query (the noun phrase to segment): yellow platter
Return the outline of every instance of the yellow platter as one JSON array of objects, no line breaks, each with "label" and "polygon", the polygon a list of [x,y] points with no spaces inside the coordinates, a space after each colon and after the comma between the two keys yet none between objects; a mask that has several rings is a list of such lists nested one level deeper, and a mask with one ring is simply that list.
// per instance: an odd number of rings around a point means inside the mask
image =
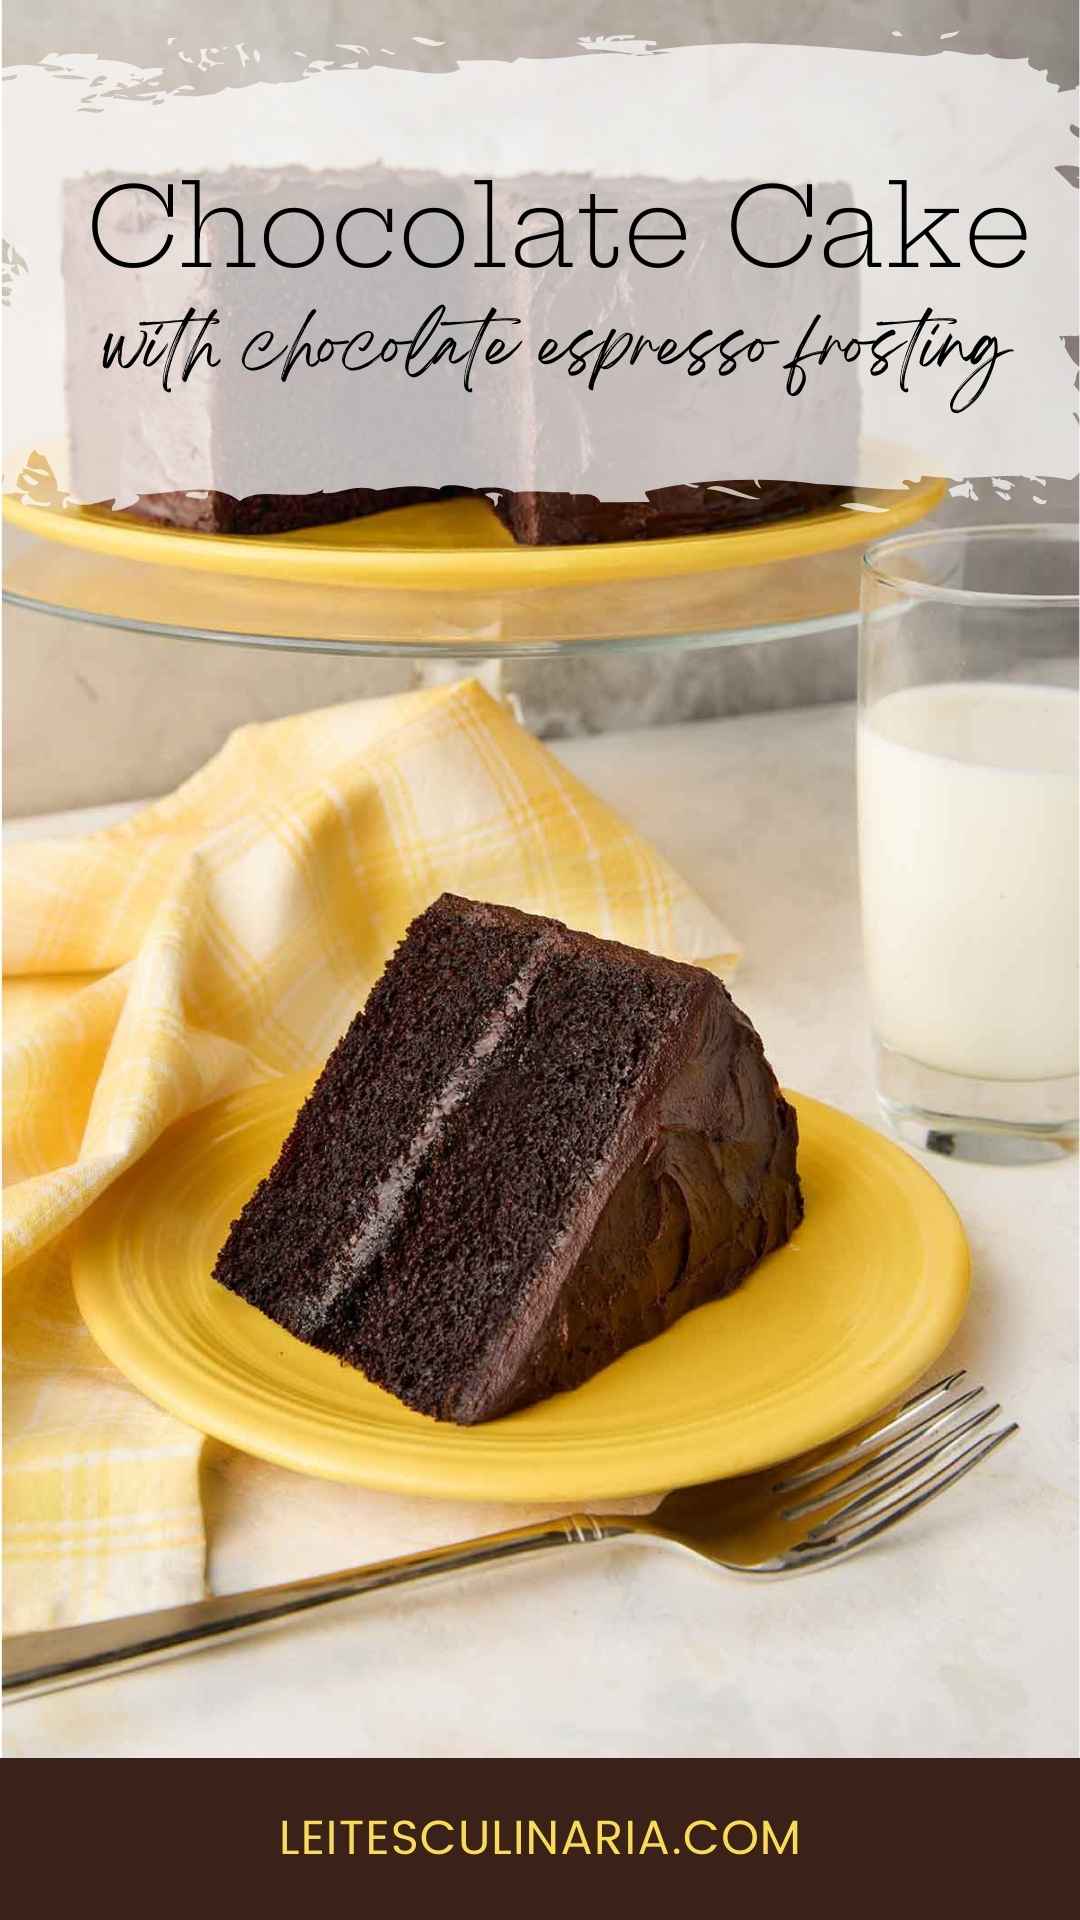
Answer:
[{"label": "yellow platter", "polygon": [[33,503],[12,493],[4,496],[5,518],[17,529],[102,558],[327,588],[367,586],[380,589],[515,592],[544,587],[564,588],[715,573],[863,546],[924,518],[942,499],[946,483],[930,478],[901,491],[859,491],[846,503],[748,528],[678,538],[541,548],[517,546],[485,500],[466,497],[278,535],[233,537],[154,526],[112,509]]},{"label": "yellow platter", "polygon": [[659,1338],[633,1351],[575,1391],[479,1428],[459,1429],[414,1414],[352,1370],[303,1345],[213,1281],[211,1269],[230,1222],[274,1157],[311,1082],[292,1077],[215,1104],[179,1124],[91,1211],[75,1251],[75,1285],[81,1312],[102,1350],[151,1399],[203,1432],[290,1469],[383,1489],[466,1499],[568,1502],[629,1495],[761,1469],[847,1431],[905,1391],[941,1353],[962,1318],[969,1286],[969,1256],[960,1222],[939,1188],[907,1153],[848,1116],[797,1095],[807,1216],[791,1244],[768,1259],[732,1297],[697,1310]]}]

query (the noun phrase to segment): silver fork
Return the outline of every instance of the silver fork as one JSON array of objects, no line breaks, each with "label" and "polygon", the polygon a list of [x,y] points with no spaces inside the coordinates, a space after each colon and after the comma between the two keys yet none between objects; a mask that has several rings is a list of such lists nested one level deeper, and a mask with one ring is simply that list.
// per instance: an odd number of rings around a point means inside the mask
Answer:
[{"label": "silver fork", "polygon": [[733,1574],[778,1577],[833,1565],[883,1535],[954,1484],[1018,1430],[1016,1423],[990,1426],[1001,1410],[997,1402],[986,1403],[983,1387],[959,1389],[964,1370],[947,1376],[864,1427],[779,1469],[673,1491],[648,1516],[577,1514],[354,1569],[89,1625],[25,1634],[4,1640],[4,1700],[29,1698],[216,1645],[334,1601],[419,1579],[503,1562],[544,1549],[596,1543],[633,1535],[680,1547]]}]

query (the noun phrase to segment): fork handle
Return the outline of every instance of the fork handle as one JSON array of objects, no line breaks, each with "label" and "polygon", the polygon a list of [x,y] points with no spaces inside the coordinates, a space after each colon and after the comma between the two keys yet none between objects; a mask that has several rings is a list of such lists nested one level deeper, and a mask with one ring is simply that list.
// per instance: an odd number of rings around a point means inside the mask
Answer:
[{"label": "fork handle", "polygon": [[634,1530],[624,1519],[600,1520],[581,1513],[348,1570],[95,1623],[10,1636],[4,1640],[4,1702],[29,1698],[156,1663],[249,1634],[300,1613],[365,1593],[426,1578],[500,1563],[551,1548],[598,1543]]}]

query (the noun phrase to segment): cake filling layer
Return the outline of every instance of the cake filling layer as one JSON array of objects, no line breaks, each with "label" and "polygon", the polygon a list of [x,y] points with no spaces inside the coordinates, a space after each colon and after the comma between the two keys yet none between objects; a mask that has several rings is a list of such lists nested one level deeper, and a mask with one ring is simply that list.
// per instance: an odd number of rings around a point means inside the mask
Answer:
[{"label": "cake filling layer", "polygon": [[310,1340],[325,1324],[344,1289],[354,1284],[366,1265],[385,1248],[401,1221],[403,1211],[426,1162],[442,1138],[449,1117],[476,1091],[482,1078],[489,1071],[514,1016],[523,1012],[543,961],[545,943],[541,937],[486,1020],[468,1050],[433,1097],[423,1119],[406,1150],[376,1182],[369,1207],[360,1225],[345,1237],[341,1247],[328,1264],[325,1282],[301,1301],[296,1314],[297,1331]]}]

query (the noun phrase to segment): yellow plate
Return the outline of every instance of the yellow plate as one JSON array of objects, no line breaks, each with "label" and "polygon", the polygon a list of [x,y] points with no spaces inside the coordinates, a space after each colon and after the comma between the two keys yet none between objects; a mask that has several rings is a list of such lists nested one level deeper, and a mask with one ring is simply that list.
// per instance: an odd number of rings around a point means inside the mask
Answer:
[{"label": "yellow plate", "polygon": [[4,515],[14,527],[101,557],[323,587],[362,586],[407,590],[436,589],[516,592],[533,588],[706,574],[857,547],[904,528],[928,514],[944,496],[945,482],[926,478],[902,491],[859,491],[846,503],[748,528],[686,537],[545,548],[518,547],[484,500],[466,498],[390,511],[356,520],[279,535],[232,537],[154,526],[110,509],[32,503],[13,494],[4,495]]},{"label": "yellow plate", "polygon": [[731,1298],[699,1309],[578,1388],[505,1419],[469,1430],[442,1425],[409,1411],[356,1372],[300,1343],[211,1280],[211,1267],[231,1221],[274,1156],[311,1081],[292,1077],[204,1109],[174,1129],[89,1215],[75,1258],[76,1297],[93,1336],[116,1365],[153,1400],[202,1431],[288,1468],[378,1488],[447,1497],[568,1502],[642,1492],[760,1469],[848,1430],[908,1388],[941,1352],[962,1317],[968,1290],[968,1254],[960,1222],[934,1181],[900,1149],[850,1118],[814,1100],[797,1096],[807,1215],[792,1244],[770,1257]]}]

